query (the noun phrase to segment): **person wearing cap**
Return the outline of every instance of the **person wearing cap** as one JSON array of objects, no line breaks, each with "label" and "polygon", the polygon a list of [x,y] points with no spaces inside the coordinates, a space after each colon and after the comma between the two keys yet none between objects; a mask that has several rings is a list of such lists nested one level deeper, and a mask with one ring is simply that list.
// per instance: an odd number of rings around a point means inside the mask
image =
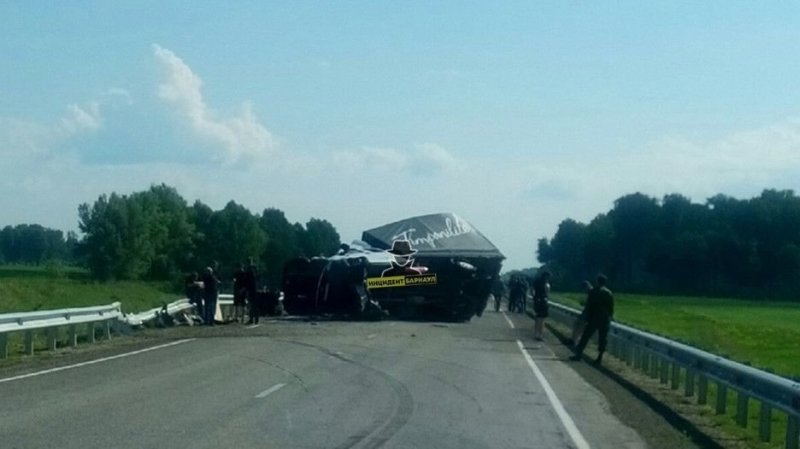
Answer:
[{"label": "person wearing cap", "polygon": [[393,255],[394,259],[391,263],[391,266],[383,271],[381,275],[383,277],[395,276],[416,275],[422,274],[422,271],[415,267],[413,267],[413,259],[411,256],[416,253],[416,250],[412,249],[409,240],[394,240],[391,249],[386,251]]},{"label": "person wearing cap", "polygon": [[606,287],[607,279],[603,274],[598,276],[595,285],[588,294],[585,308],[586,318],[586,327],[575,350],[575,353],[571,360],[578,361],[582,360],[582,354],[594,332],[598,330],[598,355],[594,363],[600,365],[607,345],[607,337],[614,312],[614,300],[612,292]]}]

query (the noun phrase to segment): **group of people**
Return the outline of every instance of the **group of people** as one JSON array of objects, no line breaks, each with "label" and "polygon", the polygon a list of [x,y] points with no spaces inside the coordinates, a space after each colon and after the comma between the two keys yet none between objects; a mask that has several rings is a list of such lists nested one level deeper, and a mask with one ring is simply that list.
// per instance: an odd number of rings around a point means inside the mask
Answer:
[{"label": "group of people", "polygon": [[259,320],[257,290],[258,279],[255,265],[251,262],[247,268],[243,264],[239,264],[238,270],[235,272],[233,280],[233,318],[234,322],[245,322],[245,306],[247,306],[249,319],[247,324],[257,324]]},{"label": "group of people", "polygon": [[[607,345],[607,338],[614,312],[614,301],[613,294],[607,286],[607,277],[601,274],[597,276],[595,284],[584,280],[587,295],[583,310],[572,329],[572,336],[570,343],[573,347],[574,354],[570,359],[579,362],[587,345],[594,333],[598,332],[598,355],[594,361],[598,366],[602,361]],[[513,277],[509,283],[509,311],[513,311],[519,307],[520,300],[524,304],[529,288],[533,297],[534,327],[534,340],[543,341],[544,324],[549,313],[550,280],[552,276],[549,271],[543,271],[538,274],[529,287],[527,283],[519,277]],[[501,299],[506,290],[501,282],[496,282],[492,292],[495,298],[495,310],[499,311]],[[524,308],[518,311],[523,312]]]},{"label": "group of people", "polygon": [[[208,326],[214,326],[221,282],[217,263],[213,266],[207,266],[201,274],[193,273],[186,278],[185,285],[185,293],[190,302],[195,305],[198,314],[203,323]],[[245,322],[245,306],[248,306],[248,324],[258,323],[257,288],[258,283],[256,266],[251,262],[246,269],[244,264],[239,264],[238,268],[234,275],[233,280],[234,299],[233,318],[234,322]]]}]

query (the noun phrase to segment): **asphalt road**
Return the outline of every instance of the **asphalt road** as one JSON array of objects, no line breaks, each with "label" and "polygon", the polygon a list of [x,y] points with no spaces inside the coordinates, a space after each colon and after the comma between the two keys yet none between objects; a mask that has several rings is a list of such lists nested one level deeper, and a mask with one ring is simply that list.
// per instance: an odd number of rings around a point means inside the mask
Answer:
[{"label": "asphalt road", "polygon": [[168,334],[176,338],[145,352],[122,353],[111,359],[94,359],[93,363],[43,373],[35,371],[20,376],[0,378],[0,441],[3,448],[337,448],[645,448],[645,442],[611,413],[605,398],[551,351],[549,342],[533,342],[530,319],[489,312],[467,324],[386,321],[373,323],[281,321],[263,323],[260,327],[228,326],[182,329]]}]

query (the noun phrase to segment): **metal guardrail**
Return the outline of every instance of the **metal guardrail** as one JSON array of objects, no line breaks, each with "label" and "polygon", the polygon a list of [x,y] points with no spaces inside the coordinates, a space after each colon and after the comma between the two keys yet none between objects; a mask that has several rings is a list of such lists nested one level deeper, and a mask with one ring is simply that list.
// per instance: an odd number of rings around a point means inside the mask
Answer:
[{"label": "metal guardrail", "polygon": [[[157,318],[163,313],[165,312],[165,307],[161,306],[140,313],[124,315],[126,316],[121,320],[130,326],[141,326],[148,322]],[[172,316],[191,311],[195,306],[190,303],[188,299],[184,298],[166,305],[166,313]]]},{"label": "metal guardrail", "polygon": [[[111,305],[17,313],[0,314],[0,360],[9,356],[9,334],[22,333],[24,353],[30,355],[34,354],[34,337],[36,331],[45,331],[48,349],[55,350],[58,345],[58,328],[68,327],[68,346],[77,346],[79,335],[78,325],[85,325],[87,341],[94,343],[96,339],[95,331],[98,323],[103,323],[105,338],[111,339],[112,324],[118,322],[133,326],[141,326],[157,318],[164,312],[172,316],[190,312],[195,306],[185,298],[168,304],[164,306],[133,314],[123,314],[120,303],[116,302]],[[218,302],[223,316],[230,313],[233,301],[231,294],[220,294]]]},{"label": "metal guardrail", "polygon": [[[709,380],[716,383],[716,414],[726,414],[729,389],[736,393],[736,423],[742,427],[747,427],[750,399],[760,402],[759,423],[759,439],[768,443],[772,438],[772,411],[777,410],[787,415],[787,426],[785,440],[785,449],[797,449],[800,442],[800,384],[790,380],[698,349],[669,339],[617,323],[612,323],[609,333],[608,352],[628,365],[654,378],[658,378],[662,384],[668,384],[676,391],[683,382],[685,397],[696,397],[697,404],[707,404]],[[580,311],[557,303],[551,303],[550,314],[553,319],[571,327],[580,315]]]},{"label": "metal guardrail", "polygon": [[34,331],[46,330],[48,349],[56,349],[57,343],[57,328],[68,326],[68,340],[70,346],[76,346],[78,341],[78,325],[86,325],[87,338],[91,342],[95,341],[96,324],[104,323],[104,333],[107,338],[111,338],[111,324],[122,317],[121,305],[118,301],[109,305],[80,308],[71,308],[33,312],[0,314],[0,360],[8,357],[8,334],[19,332],[24,333],[24,350],[26,354],[32,355],[34,350]]},{"label": "metal guardrail", "polygon": [[[161,314],[165,312],[164,306],[158,307],[142,312],[134,314],[128,314],[121,320],[130,326],[142,326],[149,322],[158,318]],[[172,316],[192,311],[195,305],[190,303],[188,298],[184,298],[171,303],[166,304],[166,313]],[[233,295],[229,294],[219,294],[217,303],[223,317],[229,315],[233,304]]]}]

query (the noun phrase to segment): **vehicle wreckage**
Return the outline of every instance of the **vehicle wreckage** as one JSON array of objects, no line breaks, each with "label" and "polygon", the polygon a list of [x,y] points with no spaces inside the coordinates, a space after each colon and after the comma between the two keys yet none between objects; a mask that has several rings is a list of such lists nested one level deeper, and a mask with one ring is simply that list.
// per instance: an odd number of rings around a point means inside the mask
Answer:
[{"label": "vehicle wreckage", "polygon": [[394,316],[407,317],[422,312],[460,321],[466,321],[482,313],[487,303],[493,281],[498,277],[504,256],[487,238],[464,219],[452,213],[441,213],[408,218],[364,231],[361,239],[345,246],[334,256],[323,258],[299,258],[288,261],[284,267],[283,277],[284,309],[291,314],[344,314],[356,318],[380,317],[385,311]]}]

